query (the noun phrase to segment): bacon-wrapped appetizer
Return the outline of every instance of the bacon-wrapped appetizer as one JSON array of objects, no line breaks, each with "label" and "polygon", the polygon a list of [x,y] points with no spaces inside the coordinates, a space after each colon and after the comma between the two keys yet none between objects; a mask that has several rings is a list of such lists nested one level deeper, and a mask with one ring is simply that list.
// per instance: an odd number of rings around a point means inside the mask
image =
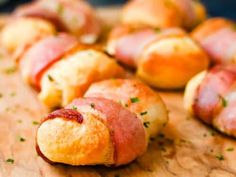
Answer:
[{"label": "bacon-wrapped appetizer", "polygon": [[59,60],[66,54],[70,52],[72,50],[78,45],[78,41],[73,36],[66,34],[61,33],[63,34],[59,34],[56,36],[50,36],[41,40],[36,43],[24,53],[20,59],[19,64],[24,81],[38,89],[40,88],[40,83],[42,75],[50,66]]},{"label": "bacon-wrapped appetizer", "polygon": [[39,99],[50,108],[66,105],[71,102],[74,98],[82,96],[91,83],[105,79],[118,77],[122,77],[124,74],[124,70],[113,60],[106,55],[94,49],[88,49],[81,47],[74,37],[64,34],[59,34],[59,35],[46,38],[41,40],[24,53],[19,62],[20,64],[21,72],[25,81],[32,85],[40,90]]},{"label": "bacon-wrapped appetizer", "polygon": [[93,43],[98,37],[101,30],[101,23],[91,6],[86,2],[82,0],[39,0],[34,2],[20,7],[15,11],[14,15],[17,16],[35,17],[44,19],[49,21],[56,26],[58,30],[66,31],[80,38],[81,42],[89,43]]},{"label": "bacon-wrapped appetizer", "polygon": [[123,9],[122,14],[122,23],[127,24],[134,26],[147,26],[160,28],[177,27],[183,27],[188,29],[193,27],[206,18],[206,12],[204,7],[199,1],[189,0],[147,0],[133,0],[128,2]]},{"label": "bacon-wrapped appetizer", "polygon": [[5,48],[11,53],[17,55],[21,55],[23,51],[24,51],[33,44],[37,41],[50,35],[56,34],[56,30],[54,26],[54,25],[49,22],[42,19],[28,17],[26,18],[19,18],[12,20],[9,21],[2,30],[1,33],[1,45]]},{"label": "bacon-wrapped appetizer", "polygon": [[202,120],[206,123],[212,125],[222,132],[229,135],[236,137],[236,114],[235,110],[236,102],[235,96],[236,72],[236,65],[227,65],[223,66],[214,66],[211,70],[203,72],[197,75],[192,79],[189,82],[186,88],[184,98],[184,104],[186,109],[191,113]]},{"label": "bacon-wrapped appetizer", "polygon": [[136,30],[126,26],[120,26],[112,31],[107,46],[107,52],[115,57],[119,61],[129,66],[137,69],[137,75],[149,84],[155,87],[167,89],[183,88],[189,79],[202,70],[207,69],[209,61],[207,56],[203,50],[182,30],[178,28],[174,28],[163,30],[156,30],[148,28],[144,28],[140,30]]},{"label": "bacon-wrapped appetizer", "polygon": [[236,34],[235,23],[229,20],[222,18],[213,18],[206,21],[200,25],[192,32],[192,36],[203,48],[208,53],[211,58],[213,63],[219,64],[226,63],[235,63],[236,61]]},{"label": "bacon-wrapped appetizer", "polygon": [[[58,110],[51,113],[43,120],[37,131],[36,146],[38,153],[46,160],[52,163],[62,163],[72,165],[94,165],[119,166],[129,163],[141,155],[146,151],[150,135],[154,136],[159,132],[159,128],[167,122],[167,112],[163,103],[159,96],[153,91],[142,83],[130,80],[109,80],[94,85],[86,94],[86,98],[77,99],[63,109]],[[118,104],[119,101],[126,101],[126,104]],[[99,87],[108,88],[106,89],[99,89]],[[118,91],[120,87],[122,91]]]},{"label": "bacon-wrapped appetizer", "polygon": [[101,29],[101,23],[95,14],[94,10],[84,1],[76,0],[39,0],[32,3],[24,5],[20,7],[14,12],[9,21],[5,26],[2,31],[1,38],[1,43],[3,47],[13,54],[14,58],[18,59],[24,52],[28,48],[34,43],[39,40],[47,36],[54,34],[58,32],[66,32],[70,33],[79,38],[80,42],[85,43],[94,43],[99,36]]}]

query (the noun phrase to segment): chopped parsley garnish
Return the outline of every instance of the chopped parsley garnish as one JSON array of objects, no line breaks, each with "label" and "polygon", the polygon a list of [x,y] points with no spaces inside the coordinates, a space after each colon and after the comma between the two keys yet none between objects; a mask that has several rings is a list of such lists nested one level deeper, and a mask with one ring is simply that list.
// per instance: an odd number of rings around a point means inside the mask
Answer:
[{"label": "chopped parsley garnish", "polygon": [[236,24],[233,25],[233,30],[236,30]]},{"label": "chopped parsley garnish", "polygon": [[90,104],[91,108],[95,108],[95,104],[93,103]]},{"label": "chopped parsley garnish", "polygon": [[12,163],[14,163],[14,159],[13,159],[10,158],[5,161],[8,163],[14,164]]},{"label": "chopped parsley garnish", "polygon": [[56,10],[59,15],[62,15],[64,11],[64,8],[62,4],[60,2],[57,6],[57,9]]},{"label": "chopped parsley garnish", "polygon": [[16,96],[16,94],[17,93],[13,92],[9,95],[12,97]]},{"label": "chopped parsley garnish", "polygon": [[18,123],[22,123],[22,120],[17,120]]},{"label": "chopped parsley garnish", "polygon": [[221,154],[214,156],[220,161],[224,160],[224,156]]},{"label": "chopped parsley garnish", "polygon": [[22,142],[26,141],[26,139],[22,137],[19,137],[19,141]]},{"label": "chopped parsley garnish", "polygon": [[139,98],[137,97],[134,97],[130,98],[130,100],[132,103],[136,103],[139,102]]},{"label": "chopped parsley garnish", "polygon": [[40,123],[36,121],[33,121],[32,124],[34,125],[38,125]]},{"label": "chopped parsley garnish", "polygon": [[77,110],[77,106],[73,105],[72,108],[73,110]]},{"label": "chopped parsley garnish", "polygon": [[232,147],[225,149],[230,152],[235,150],[233,149],[235,148]]},{"label": "chopped parsley garnish", "polygon": [[148,128],[150,124],[150,122],[144,122],[143,124],[145,128]]},{"label": "chopped parsley garnish", "polygon": [[157,27],[153,30],[157,33],[161,32],[161,29],[158,27]]},{"label": "chopped parsley garnish", "polygon": [[216,132],[214,130],[210,130],[210,134],[211,136],[215,136],[216,134]]},{"label": "chopped parsley garnish", "polygon": [[140,115],[142,116],[147,114],[147,111],[143,111],[145,112],[141,112]]},{"label": "chopped parsley garnish", "polygon": [[4,70],[5,73],[7,74],[11,74],[15,72],[16,72],[17,68],[14,66],[12,67],[10,67]]},{"label": "chopped parsley garnish", "polygon": [[128,107],[128,104],[126,102],[125,107]]},{"label": "chopped parsley garnish", "polygon": [[221,104],[224,108],[225,107],[229,104],[228,103],[227,101],[223,96],[219,95],[219,98],[221,102]]},{"label": "chopped parsley garnish", "polygon": [[52,76],[50,75],[48,75],[48,77],[49,81],[53,82],[54,80]]}]

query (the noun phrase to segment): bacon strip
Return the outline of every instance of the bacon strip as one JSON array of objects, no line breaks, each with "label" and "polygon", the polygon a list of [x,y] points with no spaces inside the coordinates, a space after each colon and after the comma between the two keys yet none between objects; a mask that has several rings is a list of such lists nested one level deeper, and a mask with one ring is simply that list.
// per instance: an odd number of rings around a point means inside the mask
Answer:
[{"label": "bacon strip", "polygon": [[125,64],[132,67],[136,67],[137,63],[137,58],[147,44],[153,40],[156,36],[156,33],[152,30],[146,29],[147,30],[138,31],[122,37],[119,39],[118,39],[115,51],[115,57],[120,61]]},{"label": "bacon strip", "polygon": [[66,107],[70,108],[76,105],[78,112],[82,106],[88,106],[106,116],[101,118],[103,122],[107,124],[111,134],[115,150],[115,156],[114,158],[116,166],[128,163],[132,161],[140,155],[145,152],[146,147],[145,136],[145,131],[143,126],[140,120],[136,116],[136,115],[132,113],[128,110],[124,108],[119,104],[107,99],[101,98],[88,98],[84,99],[80,99],[74,100],[71,104]]},{"label": "bacon strip", "polygon": [[15,15],[17,17],[23,17],[21,16],[28,17],[32,17],[41,18],[51,22],[52,23],[60,30],[62,31],[66,31],[68,30],[65,25],[60,18],[56,13],[44,8],[39,6],[38,3],[37,3],[33,2],[35,3],[31,3],[24,5],[20,6],[14,13],[13,15]]},{"label": "bacon strip", "polygon": [[236,77],[236,65],[230,65],[228,66],[217,66],[210,70],[207,74],[205,78],[198,88],[195,97],[193,108],[194,111],[196,116],[200,118],[207,123],[212,123],[213,118],[214,114],[214,110],[217,105],[221,99],[221,98],[230,88],[235,81]]},{"label": "bacon strip", "polygon": [[73,48],[78,44],[77,40],[73,37],[69,35],[65,34],[61,34],[57,36],[52,36],[44,39],[40,41],[30,48],[21,59],[20,61],[20,65],[23,65],[25,61],[30,60],[30,80],[31,84],[37,88],[40,88],[40,81],[43,74],[51,65],[57,61],[67,52]]},{"label": "bacon strip", "polygon": [[203,47],[212,58],[215,63],[222,63],[231,62],[234,57],[234,56],[236,53],[236,31],[235,31],[231,28],[225,28],[220,30],[219,30],[200,41],[200,42]]}]

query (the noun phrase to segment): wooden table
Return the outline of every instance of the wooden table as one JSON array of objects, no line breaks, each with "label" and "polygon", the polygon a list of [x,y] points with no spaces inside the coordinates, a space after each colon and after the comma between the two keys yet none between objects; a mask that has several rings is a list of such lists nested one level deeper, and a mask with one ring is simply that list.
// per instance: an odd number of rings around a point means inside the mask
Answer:
[{"label": "wooden table", "polygon": [[[172,177],[176,176],[183,177],[232,177],[236,176],[236,141],[231,138],[223,136],[208,127],[198,120],[188,115],[183,108],[182,92],[162,92],[161,95],[167,106],[169,111],[170,119],[163,132],[150,143],[148,150],[144,155],[129,165],[117,168],[109,168],[101,166],[91,167],[75,167],[58,165],[53,166],[45,162],[36,154],[35,147],[35,133],[37,128],[37,124],[46,112],[45,108],[38,102],[36,92],[31,88],[24,84],[14,63],[3,51],[0,51],[0,176],[3,177]],[[102,12],[108,13],[103,10]]]}]

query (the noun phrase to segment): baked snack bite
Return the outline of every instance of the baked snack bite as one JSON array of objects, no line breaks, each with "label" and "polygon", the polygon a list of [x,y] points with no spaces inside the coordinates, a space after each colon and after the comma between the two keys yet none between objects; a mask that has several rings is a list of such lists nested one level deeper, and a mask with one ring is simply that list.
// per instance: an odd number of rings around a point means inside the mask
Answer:
[{"label": "baked snack bite", "polygon": [[49,21],[55,25],[59,31],[65,31],[74,35],[78,37],[82,43],[94,43],[99,36],[100,32],[101,32],[102,26],[100,19],[96,15],[95,11],[86,1],[80,0],[39,0],[34,2],[21,6],[12,14],[17,17],[34,17],[43,19]]},{"label": "baked snack bite", "polygon": [[118,27],[118,30],[114,29],[110,36],[107,46],[107,52],[115,57],[119,61],[129,66],[137,69],[137,76],[154,87],[166,89],[174,89],[183,88],[190,78],[202,70],[207,69],[209,61],[207,56],[203,50],[182,30],[178,28],[173,28],[162,30],[157,30],[149,28],[144,28],[140,30],[133,30],[128,26],[121,27]]},{"label": "baked snack bite", "polygon": [[38,41],[31,47],[22,54],[22,56],[19,61],[19,67],[21,71],[22,76],[25,82],[31,85],[37,89],[40,89],[40,84],[41,78],[45,71],[53,64],[59,60],[65,55],[71,51],[78,46],[78,42],[75,37],[72,36],[64,33],[60,33],[62,34],[58,34],[55,36],[50,36]]},{"label": "baked snack bite", "polygon": [[197,75],[192,79],[189,82],[186,88],[184,98],[184,106],[189,112],[202,120],[206,123],[212,125],[217,129],[225,134],[230,135],[236,137],[236,133],[235,100],[235,94],[236,72],[236,65],[219,65],[214,67],[208,71],[205,71]]},{"label": "baked snack bite", "polygon": [[39,94],[39,99],[46,105],[50,108],[64,106],[70,103],[74,98],[81,97],[90,85],[94,82],[110,78],[123,77],[124,75],[124,70],[113,60],[109,57],[103,53],[92,49],[83,50],[75,51],[69,54],[57,62],[52,65],[43,75],[40,84],[41,88],[41,92]]},{"label": "baked snack bite", "polygon": [[[91,87],[84,98],[75,99],[72,103],[64,108],[51,113],[44,119],[38,129],[36,141],[37,143],[37,150],[40,156],[52,163],[63,163],[73,165],[93,165],[120,166],[131,162],[146,151],[150,135],[155,136],[160,130],[155,122],[162,122],[162,127],[167,121],[167,111],[160,97],[153,91],[141,82],[132,80],[118,80],[114,79],[96,83]],[[140,96],[135,98],[133,97],[133,101],[127,100],[127,95],[131,96]],[[127,101],[128,107],[123,104],[118,103],[118,100]],[[147,110],[144,112],[138,112],[143,110]],[[119,88],[123,91],[118,92]]]},{"label": "baked snack bite", "polygon": [[140,81],[136,80],[126,79],[110,79],[102,81],[92,84],[86,92],[84,96],[87,97],[100,97],[112,100],[120,104],[124,107],[128,109],[132,112],[136,114],[138,118],[142,121],[143,124],[147,124],[146,132],[147,138],[147,142],[150,137],[155,137],[157,134],[163,127],[167,122],[168,118],[167,115],[167,111],[164,104],[159,95],[146,85]]},{"label": "baked snack bite", "polygon": [[157,28],[179,27],[183,27],[189,29],[193,27],[206,18],[206,11],[203,5],[199,1],[187,0],[147,0],[149,1],[141,0],[132,0],[123,7],[121,20],[123,24],[128,24],[133,26],[137,26],[141,27],[146,26]]},{"label": "baked snack bite", "polygon": [[37,41],[48,36],[56,34],[56,30],[54,26],[54,25],[49,22],[42,19],[32,18],[28,17],[26,18],[18,18],[10,20],[4,27],[1,32],[1,45],[5,48],[11,53],[19,56],[29,47]]},{"label": "baked snack bite", "polygon": [[201,24],[192,32],[192,36],[202,47],[208,54],[212,60],[212,63],[216,64],[235,63],[236,59],[236,38],[235,23],[232,21],[228,20],[224,18],[210,18]]}]

